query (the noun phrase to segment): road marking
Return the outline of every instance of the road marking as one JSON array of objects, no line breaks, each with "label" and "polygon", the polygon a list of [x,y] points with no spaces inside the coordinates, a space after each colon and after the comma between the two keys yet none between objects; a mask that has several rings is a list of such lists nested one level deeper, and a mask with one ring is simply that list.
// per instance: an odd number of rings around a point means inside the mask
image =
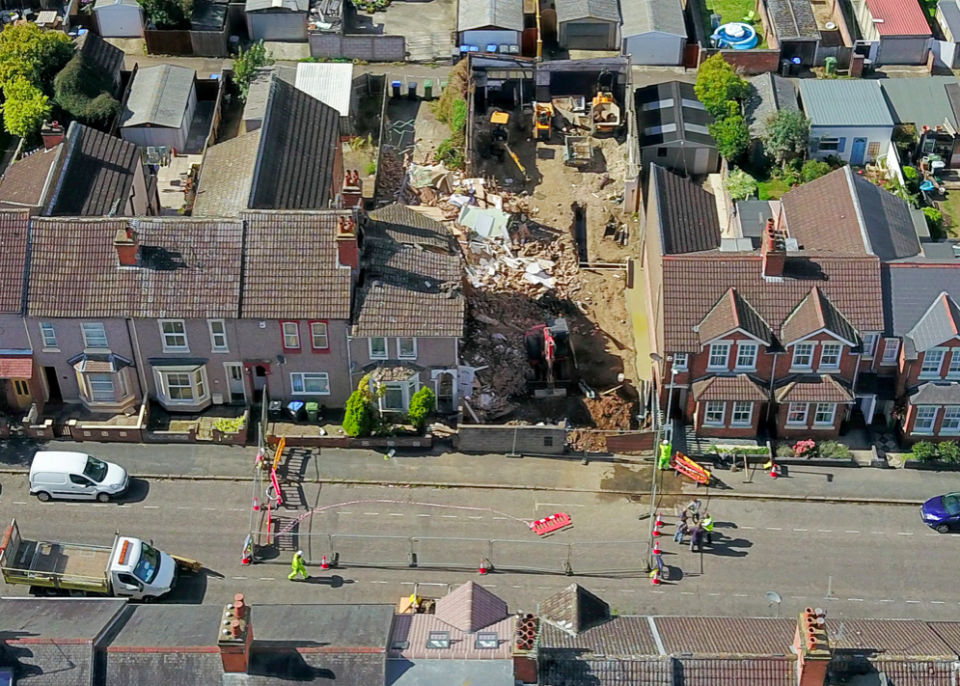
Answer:
[{"label": "road marking", "polygon": [[845,531],[845,533],[850,534],[858,534],[861,532],[854,530],[847,530],[849,531]]},{"label": "road marking", "polygon": [[[496,517],[496,516],[492,518],[495,520],[508,520],[511,518],[507,517]],[[428,514],[427,516],[429,516]]]},{"label": "road marking", "polygon": [[877,602],[885,603],[894,602],[890,599],[881,599]]},{"label": "road marking", "polygon": [[791,596],[791,599],[804,600],[807,598],[803,596]]},{"label": "road marking", "polygon": [[118,508],[129,508],[132,507],[128,504],[117,505]]},{"label": "road marking", "polygon": [[475,519],[475,520],[479,519],[483,519],[483,517],[481,516],[467,516],[468,519]]},{"label": "road marking", "polygon": [[931,604],[945,604],[945,601],[931,601]]},{"label": "road marking", "polygon": [[695,595],[695,593],[693,592],[685,591],[681,591],[681,594],[686,595]]},{"label": "road marking", "polygon": [[659,594],[663,594],[666,592],[662,590],[652,589],[651,588],[651,592]]},{"label": "road marking", "polygon": [[416,516],[423,517],[429,517],[432,515],[428,514],[419,514]]},{"label": "road marking", "polygon": [[808,530],[804,528],[794,528],[793,531],[796,532],[807,532]]},{"label": "road marking", "polygon": [[107,504],[102,504],[97,503],[93,504],[93,507],[97,507],[104,508],[108,506]]},{"label": "road marking", "polygon": [[909,604],[918,604],[921,602],[917,600],[906,600],[905,602]]},{"label": "road marking", "polygon": [[401,585],[416,585],[415,582],[400,582]]},{"label": "road marking", "polygon": [[375,512],[365,512],[364,515],[373,516],[377,516],[381,513]]},{"label": "road marking", "polygon": [[710,593],[707,595],[712,596],[718,596],[721,594],[719,593]]},{"label": "road marking", "polygon": [[[620,592],[623,593],[631,593],[636,592],[635,589],[620,589]],[[485,585],[488,587],[489,587],[489,585]]]},{"label": "road marking", "polygon": [[186,506],[178,506],[177,509],[180,510],[186,510],[191,509],[190,507]]},{"label": "road marking", "polygon": [[518,585],[512,585],[511,588],[515,588],[520,589],[518,588],[523,588],[522,586]]},{"label": "road marking", "polygon": [[734,594],[735,597],[748,597],[748,594]]},{"label": "road marking", "polygon": [[201,508],[205,511],[216,511],[217,508],[211,507],[203,507],[205,508]]},{"label": "road marking", "polygon": [[159,509],[159,506],[154,506],[146,505],[148,506],[144,506],[144,509]]},{"label": "road marking", "polygon": [[484,584],[484,587],[487,588],[496,588],[497,586],[498,585],[488,584]]},{"label": "road marking", "polygon": [[259,580],[271,581],[275,581],[277,579],[273,577],[260,577]]},{"label": "road marking", "polygon": [[935,533],[927,533],[924,535],[929,536],[938,536],[941,534]]},{"label": "road marking", "polygon": [[549,503],[545,503],[535,502],[535,509],[537,509],[541,506],[547,506],[561,508],[576,507],[580,507],[582,508],[586,506],[582,504],[563,504]]},{"label": "road marking", "polygon": [[832,530],[818,530],[818,533],[832,533]]},{"label": "road marking", "polygon": [[848,601],[860,602],[864,602],[862,598],[848,598]]},{"label": "road marking", "polygon": [[871,535],[886,535],[885,532],[871,531]]},{"label": "road marking", "polygon": [[443,518],[458,518],[458,516],[456,515],[442,515]]},{"label": "road marking", "polygon": [[767,530],[777,531],[781,531],[783,529],[779,527],[766,527]]},{"label": "road marking", "polygon": [[897,531],[898,535],[911,536],[915,534],[912,532],[898,532]]},{"label": "road marking", "polygon": [[80,503],[64,503],[65,506],[75,507],[79,507],[80,505]]},{"label": "road marking", "polygon": [[24,501],[13,501],[13,504],[22,505],[28,504]]},{"label": "road marking", "polygon": [[338,513],[336,514],[343,515],[350,515],[355,513],[351,511],[338,511]]},{"label": "road marking", "polygon": [[390,517],[391,516],[404,516],[404,514],[402,513],[388,513]]},{"label": "road marking", "polygon": [[371,583],[376,584],[387,584],[390,582],[386,581],[371,581]]},{"label": "road marking", "polygon": [[[246,511],[246,508],[229,508],[228,511],[237,512],[241,512]],[[178,509],[189,509],[187,508],[182,508],[178,507]],[[212,509],[216,509],[214,508],[209,508]]]},{"label": "road marking", "polygon": [[756,529],[756,527],[750,526],[743,526],[739,528],[751,530]]},{"label": "road marking", "polygon": [[248,577],[242,576],[233,576],[232,579],[237,580],[244,580],[248,579]]}]

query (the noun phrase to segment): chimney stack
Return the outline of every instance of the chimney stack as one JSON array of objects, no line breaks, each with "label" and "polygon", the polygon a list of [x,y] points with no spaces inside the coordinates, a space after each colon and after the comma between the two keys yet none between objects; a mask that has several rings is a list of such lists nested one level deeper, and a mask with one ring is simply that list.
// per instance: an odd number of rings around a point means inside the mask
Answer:
[{"label": "chimney stack", "polygon": [[139,264],[139,249],[137,233],[132,227],[128,226],[126,228],[118,229],[115,236],[114,244],[117,252],[118,262],[121,267],[137,267]]},{"label": "chimney stack", "polygon": [[356,225],[356,219],[352,216],[339,216],[336,237],[338,255],[338,259],[340,266],[347,266],[354,270],[359,269],[359,246]]},{"label": "chimney stack", "polygon": [[253,638],[253,632],[251,620],[251,609],[246,605],[243,594],[235,594],[234,603],[226,605],[222,618],[218,639],[218,646],[221,656],[224,673],[247,673],[249,669],[250,649]]},{"label": "chimney stack", "polygon": [[768,219],[762,238],[761,252],[762,260],[762,277],[782,277],[786,260],[786,250],[784,238],[781,232],[776,229],[773,219]]},{"label": "chimney stack", "polygon": [[48,150],[60,144],[65,139],[65,127],[56,121],[44,123],[41,129],[41,134],[44,146],[44,148]]},{"label": "chimney stack", "polygon": [[345,173],[345,178],[341,196],[344,208],[352,208],[358,206],[362,200],[363,183],[360,177],[358,170],[347,170]]},{"label": "chimney stack", "polygon": [[820,609],[806,608],[799,616],[797,629],[794,640],[794,649],[798,655],[797,674],[797,686],[823,686],[827,674],[827,670],[832,656],[825,624],[825,613]]}]

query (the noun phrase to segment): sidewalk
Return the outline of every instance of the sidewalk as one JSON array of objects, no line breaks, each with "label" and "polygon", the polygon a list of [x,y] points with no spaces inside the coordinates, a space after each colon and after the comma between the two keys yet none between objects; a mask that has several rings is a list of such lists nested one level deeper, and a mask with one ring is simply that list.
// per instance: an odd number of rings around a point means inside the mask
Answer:
[{"label": "sidewalk", "polygon": [[[502,455],[467,455],[455,453],[416,455],[399,453],[385,461],[383,454],[371,451],[326,449],[307,463],[303,479],[309,481],[402,485],[572,491],[629,495],[647,495],[651,489],[652,463],[617,463],[595,460],[584,466],[579,459],[509,458]],[[706,490],[671,472],[664,473],[661,493],[720,497],[773,498],[917,504],[933,496],[960,489],[960,473],[862,468],[791,467],[786,470],[786,476],[773,480],[762,470],[747,473],[723,471],[714,472],[724,487]],[[156,478],[247,480],[252,477],[256,449],[214,445],[155,445],[131,446],[127,444],[52,442],[45,449],[85,450],[126,467],[135,477]],[[36,445],[8,442],[0,450],[0,473],[25,473]]]}]

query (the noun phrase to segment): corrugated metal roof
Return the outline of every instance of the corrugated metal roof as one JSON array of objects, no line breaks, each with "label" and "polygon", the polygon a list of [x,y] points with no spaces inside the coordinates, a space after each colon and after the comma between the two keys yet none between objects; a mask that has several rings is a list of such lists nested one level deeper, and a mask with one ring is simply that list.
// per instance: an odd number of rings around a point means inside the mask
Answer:
[{"label": "corrugated metal roof", "polygon": [[594,19],[620,23],[620,13],[617,0],[556,0],[557,21],[561,23],[583,19]]},{"label": "corrugated metal roof", "polygon": [[930,27],[919,4],[916,0],[866,0],[866,5],[873,19],[874,25],[881,36],[931,36]]},{"label": "corrugated metal roof", "polygon": [[341,116],[349,116],[353,81],[353,65],[338,63],[299,63],[297,67],[295,82],[296,88],[337,110]]},{"label": "corrugated metal roof", "polygon": [[925,125],[932,127],[943,126],[945,120],[957,127],[960,123],[950,101],[946,85],[959,83],[955,76],[926,76],[919,78],[901,78],[883,79],[879,82],[889,104],[895,123],[902,124],[915,124],[918,128]]},{"label": "corrugated metal roof", "polygon": [[801,79],[799,85],[802,106],[814,126],[893,126],[894,123],[878,80],[823,80]]},{"label": "corrugated metal roof", "polygon": [[947,25],[945,26],[950,32],[954,40],[960,39],[960,4],[955,0],[941,0],[938,4],[938,8],[943,18],[941,23]]},{"label": "corrugated metal roof", "polygon": [[177,128],[181,126],[188,104],[195,77],[196,70],[169,64],[139,69],[134,78],[132,88],[122,115],[121,127],[148,125]]},{"label": "corrugated metal roof", "polygon": [[523,31],[523,0],[460,0],[458,8],[458,15],[457,30],[461,32],[489,27],[507,30]]},{"label": "corrugated metal roof", "polygon": [[679,0],[625,0],[620,7],[622,18],[621,34],[623,38],[627,38],[651,32],[658,32],[686,37],[687,35],[683,9]]},{"label": "corrugated metal roof", "polygon": [[689,654],[701,656],[773,656],[788,655],[792,653],[792,645],[798,621],[791,618],[730,618],[708,617],[655,617],[654,620],[665,650],[673,655]]}]

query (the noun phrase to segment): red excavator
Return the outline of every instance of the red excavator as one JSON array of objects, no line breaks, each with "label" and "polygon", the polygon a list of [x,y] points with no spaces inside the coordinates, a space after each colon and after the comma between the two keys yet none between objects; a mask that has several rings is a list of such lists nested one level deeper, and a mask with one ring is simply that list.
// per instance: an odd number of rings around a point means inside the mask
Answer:
[{"label": "red excavator", "polygon": [[[573,380],[573,374],[576,365],[571,343],[569,329],[565,319],[558,318],[543,324],[538,324],[525,333],[525,343],[528,359],[533,372],[531,383],[535,389],[541,388],[545,385],[547,389],[554,389],[557,381],[565,385]],[[551,391],[546,395],[554,395]]]}]

